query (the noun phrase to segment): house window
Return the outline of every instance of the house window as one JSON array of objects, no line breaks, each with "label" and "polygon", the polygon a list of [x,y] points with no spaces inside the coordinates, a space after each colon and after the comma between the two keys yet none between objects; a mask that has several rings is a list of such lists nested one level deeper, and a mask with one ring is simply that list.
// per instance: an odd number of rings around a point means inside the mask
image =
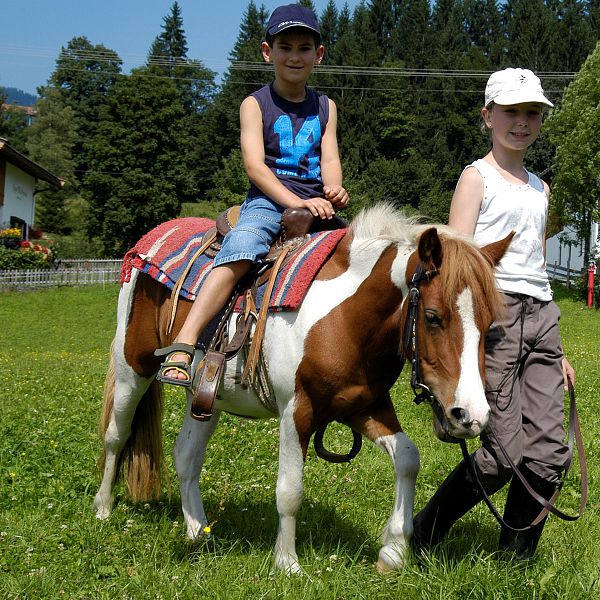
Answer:
[{"label": "house window", "polygon": [[28,229],[26,221],[18,217],[11,216],[10,221],[10,228],[19,228],[21,231],[21,239],[28,239]]}]

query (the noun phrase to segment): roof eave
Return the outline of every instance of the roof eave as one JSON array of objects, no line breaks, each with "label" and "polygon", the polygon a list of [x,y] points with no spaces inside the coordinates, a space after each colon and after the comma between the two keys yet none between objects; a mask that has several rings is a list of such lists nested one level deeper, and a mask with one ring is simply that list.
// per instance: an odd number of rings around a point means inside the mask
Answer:
[{"label": "roof eave", "polygon": [[36,163],[9,145],[5,139],[0,138],[0,156],[5,158],[5,160],[18,167],[25,172],[39,180],[45,181],[59,190],[64,186],[65,181],[55,175],[37,163]]}]

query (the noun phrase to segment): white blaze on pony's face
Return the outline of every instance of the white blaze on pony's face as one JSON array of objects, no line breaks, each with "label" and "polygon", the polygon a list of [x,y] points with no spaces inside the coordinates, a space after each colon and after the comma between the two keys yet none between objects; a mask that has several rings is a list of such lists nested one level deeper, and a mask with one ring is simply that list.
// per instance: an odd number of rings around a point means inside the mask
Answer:
[{"label": "white blaze on pony's face", "polygon": [[[479,435],[487,424],[490,412],[489,405],[486,398],[482,381],[479,362],[481,334],[475,319],[472,293],[469,288],[465,288],[457,298],[457,308],[463,331],[463,348],[460,359],[460,376],[456,390],[454,407],[450,411],[450,423],[456,431],[452,434],[457,437],[471,437]],[[466,412],[461,413],[461,409]]]},{"label": "white blaze on pony's face", "polygon": [[415,284],[418,290],[417,314],[405,326],[410,328],[415,317],[417,335],[406,350],[407,356],[417,359],[417,388],[423,385],[430,391],[429,401],[433,407],[435,433],[441,440],[448,441],[458,438],[470,438],[481,434],[487,424],[490,412],[484,389],[484,342],[488,329],[501,305],[491,267],[497,264],[510,242],[511,236],[482,248],[447,229],[430,228],[423,231],[419,238],[417,251],[408,259],[405,280],[409,284],[415,272],[420,273]]}]

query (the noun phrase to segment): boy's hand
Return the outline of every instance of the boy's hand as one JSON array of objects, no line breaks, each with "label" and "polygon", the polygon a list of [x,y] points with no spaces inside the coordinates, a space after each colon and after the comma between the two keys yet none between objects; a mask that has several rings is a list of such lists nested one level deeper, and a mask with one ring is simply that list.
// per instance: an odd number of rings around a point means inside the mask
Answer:
[{"label": "boy's hand", "polygon": [[334,216],[335,212],[331,202],[326,199],[318,197],[310,198],[303,201],[301,207],[309,209],[313,216],[323,219],[330,219]]},{"label": "boy's hand", "polygon": [[338,208],[344,208],[347,204],[349,200],[349,196],[347,191],[342,186],[338,185],[333,185],[329,186],[324,186],[324,192],[325,198],[331,203],[333,207]]}]

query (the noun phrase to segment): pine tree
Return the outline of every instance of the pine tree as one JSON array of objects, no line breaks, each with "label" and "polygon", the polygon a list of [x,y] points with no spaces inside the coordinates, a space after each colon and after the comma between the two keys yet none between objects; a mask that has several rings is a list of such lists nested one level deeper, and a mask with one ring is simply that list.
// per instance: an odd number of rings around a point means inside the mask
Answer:
[{"label": "pine tree", "polygon": [[501,64],[504,41],[502,19],[497,0],[464,0],[464,10],[466,26],[469,40],[472,45],[480,50],[482,54],[494,67]]},{"label": "pine tree", "polygon": [[393,32],[397,24],[397,14],[395,8],[396,0],[371,0],[369,4],[369,13],[370,21],[369,25],[370,33],[374,35],[377,47],[379,51],[380,57],[376,64],[381,64],[384,57],[394,60],[398,57],[394,55],[392,43]]},{"label": "pine tree", "polygon": [[428,66],[430,60],[431,46],[432,42],[429,23],[430,19],[430,10],[428,0],[404,0],[398,4],[397,24],[392,33],[392,55],[402,61],[407,67],[415,69],[422,69]]},{"label": "pine tree", "polygon": [[589,21],[593,39],[596,40],[600,39],[600,0],[585,0],[586,14]]},{"label": "pine tree", "polygon": [[339,35],[340,35],[338,23],[338,11],[334,0],[329,0],[320,18],[320,26],[322,43],[325,47],[327,52],[332,52]]},{"label": "pine tree", "polygon": [[[503,18],[506,34],[506,66],[529,68],[534,72],[543,71],[562,71],[557,55],[557,45],[555,21],[552,13],[543,0],[508,0],[503,11]],[[535,24],[535,26],[527,26],[527,24]]]},{"label": "pine tree", "polygon": [[544,70],[557,70],[569,72],[577,71],[594,47],[596,40],[593,36],[591,24],[586,15],[586,8],[583,0],[547,0],[547,4],[554,18],[555,43],[556,47],[556,64]]},{"label": "pine tree", "polygon": [[169,15],[163,18],[162,32],[154,41],[148,55],[148,65],[152,74],[172,78],[183,94],[183,99],[186,109],[190,113],[201,113],[207,110],[211,103],[216,90],[215,81],[215,73],[205,67],[201,61],[188,59],[187,55],[188,49],[180,7],[178,3],[174,2]]},{"label": "pine tree", "polygon": [[170,14],[163,18],[162,33],[157,37],[153,43],[149,53],[149,64],[155,64],[167,72],[172,72],[177,67],[180,60],[187,58],[187,53],[188,49],[186,37],[183,28],[183,22],[181,14],[181,10],[176,0],[172,5]]}]

